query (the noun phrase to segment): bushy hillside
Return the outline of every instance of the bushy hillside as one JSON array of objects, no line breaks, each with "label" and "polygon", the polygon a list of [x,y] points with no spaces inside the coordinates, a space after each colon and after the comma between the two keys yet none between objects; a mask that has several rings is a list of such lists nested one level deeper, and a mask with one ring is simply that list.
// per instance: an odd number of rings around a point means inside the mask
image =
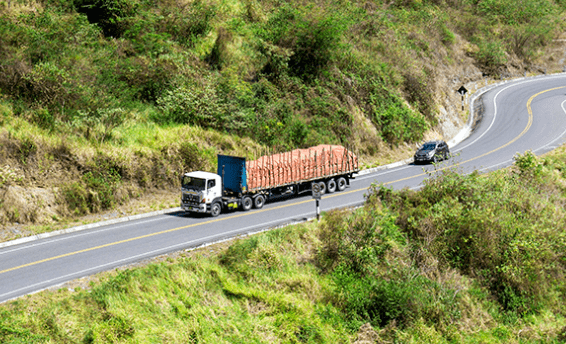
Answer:
[{"label": "bushy hillside", "polygon": [[[45,223],[115,207],[156,188],[165,189],[177,187],[179,174],[190,169],[214,170],[215,153],[227,153],[253,157],[265,150],[282,150],[324,143],[352,144],[365,160],[383,162],[410,152],[407,144],[417,142],[440,125],[439,107],[456,94],[443,84],[451,77],[463,82],[487,76],[499,77],[511,71],[527,72],[537,64],[541,53],[562,30],[564,1],[534,0],[519,2],[508,0],[301,1],[251,0],[74,0],[0,1],[0,167],[0,194],[11,201],[0,204],[0,223]],[[38,207],[32,196],[38,198],[50,207]],[[401,155],[388,155],[396,146]]]},{"label": "bushy hillside", "polygon": [[8,343],[316,343],[563,343],[566,339],[566,235],[564,231],[566,215],[566,151],[563,147],[545,158],[537,158],[529,152],[517,156],[515,167],[486,175],[474,174],[463,176],[452,168],[439,172],[419,191],[394,191],[374,185],[369,191],[365,205],[357,210],[339,210],[324,214],[321,223],[314,222],[274,230],[230,243],[227,248],[209,247],[189,253],[181,252],[140,267],[131,267],[72,282],[57,290],[43,292],[0,305],[0,342]]}]

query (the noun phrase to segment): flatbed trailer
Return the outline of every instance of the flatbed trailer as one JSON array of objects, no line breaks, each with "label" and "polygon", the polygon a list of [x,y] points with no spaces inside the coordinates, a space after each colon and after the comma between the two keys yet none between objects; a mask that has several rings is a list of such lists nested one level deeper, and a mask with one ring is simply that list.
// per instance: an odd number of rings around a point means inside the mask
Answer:
[{"label": "flatbed trailer", "polygon": [[350,150],[342,146],[330,145],[321,145],[307,149],[299,149],[288,152],[262,156],[258,160],[248,161],[241,157],[218,155],[218,165],[217,174],[199,171],[187,173],[182,178],[182,195],[181,208],[187,212],[209,213],[213,216],[217,216],[224,210],[232,208],[239,208],[246,211],[254,207],[259,209],[268,201],[281,196],[294,195],[312,192],[312,188],[315,183],[319,185],[322,193],[331,193],[344,190],[349,184],[355,173],[359,172],[359,166],[357,156]]}]

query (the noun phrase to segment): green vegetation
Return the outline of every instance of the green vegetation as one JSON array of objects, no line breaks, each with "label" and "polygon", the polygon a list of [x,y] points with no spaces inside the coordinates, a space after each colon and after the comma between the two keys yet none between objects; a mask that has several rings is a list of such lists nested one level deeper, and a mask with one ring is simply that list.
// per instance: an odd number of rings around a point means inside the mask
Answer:
[{"label": "green vegetation", "polygon": [[[238,154],[252,158],[265,149],[283,150],[325,143],[349,144],[370,161],[389,148],[420,141],[437,123],[440,66],[453,66],[463,50],[474,58],[480,68],[495,77],[504,71],[508,61],[521,61],[527,68],[562,29],[565,2],[546,0],[511,1],[493,0],[328,1],[291,3],[277,0],[143,0],[16,0],[0,2],[0,137],[2,148],[0,164],[22,173],[19,179],[1,175],[2,186],[57,188],[55,197],[59,206],[54,215],[61,218],[110,209],[153,188],[178,188],[178,174],[187,169],[214,170],[215,153]],[[35,173],[47,163],[51,167],[40,177]],[[0,223],[11,221],[0,208]],[[35,221],[44,224],[46,217],[38,216]],[[461,42],[472,42],[465,50]]]},{"label": "green vegetation", "polygon": [[475,173],[464,176],[451,169],[440,171],[419,191],[395,191],[375,185],[369,190],[364,207],[354,210],[339,210],[324,214],[321,224],[314,222],[275,230],[238,240],[211,256],[209,248],[186,253],[141,267],[101,274],[87,286],[43,292],[0,305],[0,342],[5,343],[146,343],[161,342],[184,343],[348,343],[358,341],[408,343],[563,343],[566,338],[566,256],[565,211],[566,193],[566,147],[539,159],[529,152],[516,156],[515,167],[486,175]]},{"label": "green vegetation", "polygon": [[[466,53],[483,73],[498,79],[512,64],[527,72],[564,27],[564,0],[442,0],[350,1],[210,0],[0,0],[0,224],[25,223],[50,231],[55,222],[113,208],[152,190],[177,189],[182,171],[197,169],[213,171],[217,152],[256,158],[261,152],[311,146],[321,143],[352,144],[364,159],[376,159],[383,150],[419,141],[438,124],[438,99],[445,95],[441,84],[443,68],[455,67]],[[199,252],[165,262],[101,275],[99,281],[73,291],[44,292],[0,305],[0,341],[4,343],[204,342],[346,343],[356,341],[419,343],[558,343],[566,341],[565,216],[566,155],[563,150],[542,159],[528,153],[517,155],[515,168],[486,175],[459,175],[457,170],[438,171],[420,192],[372,187],[363,209],[327,213],[320,225],[309,224],[276,230],[236,242],[218,256],[202,257]]]},{"label": "green vegetation", "polygon": [[[275,0],[13,0],[0,2],[0,224],[34,224],[38,231],[52,230],[59,221],[107,210],[155,190],[177,189],[181,172],[196,169],[213,171],[217,152],[253,158],[266,151],[305,147],[323,143],[353,144],[362,157],[373,162],[386,149],[420,141],[438,122],[438,99],[444,96],[441,73],[457,66],[465,53],[483,73],[498,79],[512,64],[528,72],[555,37],[564,29],[565,0],[435,0],[290,2]],[[100,274],[100,280],[72,290],[46,291],[0,305],[0,343],[210,342],[345,343],[359,341],[414,343],[558,343],[566,341],[565,216],[566,155],[563,150],[542,159],[528,153],[517,155],[515,168],[486,175],[459,175],[457,170],[438,171],[420,192],[372,187],[363,209],[326,213],[320,225],[308,224],[276,230],[236,242],[217,256],[203,257],[201,251],[143,267]]]}]

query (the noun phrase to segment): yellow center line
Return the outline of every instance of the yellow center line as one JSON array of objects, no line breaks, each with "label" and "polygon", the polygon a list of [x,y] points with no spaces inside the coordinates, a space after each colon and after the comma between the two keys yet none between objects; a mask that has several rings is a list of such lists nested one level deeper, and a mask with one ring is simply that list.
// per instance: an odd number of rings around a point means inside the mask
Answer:
[{"label": "yellow center line", "polygon": [[[55,260],[112,246],[143,239],[159,235],[173,232],[185,229],[240,217],[250,215],[250,213],[242,213],[226,217],[220,218],[162,231],[135,237],[89,248],[68,253],[44,259],[36,261],[0,271],[1,274]],[[532,96],[527,103],[527,108],[529,116],[527,125],[523,131],[516,137],[507,143],[491,151],[457,164],[458,165],[466,163],[486,156],[506,147],[515,142],[529,130],[533,121],[533,115],[531,107],[532,101],[538,96],[544,93],[566,87],[562,86],[542,91]],[[312,198],[290,204],[257,210],[252,213],[255,214],[262,212],[271,211],[297,205],[312,202]],[[368,188],[360,188],[342,192],[332,195],[328,195],[324,198],[330,198],[361,191],[366,191]],[[385,183],[387,185],[406,180],[415,178],[426,175],[427,173],[419,174]],[[448,168],[448,166],[442,168],[436,171],[441,171]]]},{"label": "yellow center line", "polygon": [[[517,141],[520,138],[529,130],[532,125],[533,119],[533,115],[531,105],[532,101],[538,96],[544,93],[555,90],[559,89],[566,88],[566,86],[558,87],[542,91],[536,94],[529,98],[527,102],[527,108],[529,116],[527,125],[521,133],[516,137],[512,140],[501,146],[488,152],[478,156],[459,163],[455,164],[456,166],[464,164],[481,158],[493,153],[506,147]],[[383,185],[387,185],[406,180],[426,175],[427,173],[420,173],[422,174],[415,175],[401,179],[385,183]],[[438,172],[450,168],[450,166],[446,166],[438,169],[434,172]]]},{"label": "yellow center line", "polygon": [[[238,214],[227,217],[219,218],[203,222],[161,231],[118,241],[97,246],[64,254],[40,260],[32,262],[0,271],[0,274],[43,263],[79,254],[125,243],[173,232],[189,228],[212,223],[231,219],[243,216],[249,215],[249,213],[241,213],[243,214]],[[254,211],[256,213],[274,210],[294,205],[310,202],[312,200],[308,200],[287,205],[283,205],[271,208]]]}]

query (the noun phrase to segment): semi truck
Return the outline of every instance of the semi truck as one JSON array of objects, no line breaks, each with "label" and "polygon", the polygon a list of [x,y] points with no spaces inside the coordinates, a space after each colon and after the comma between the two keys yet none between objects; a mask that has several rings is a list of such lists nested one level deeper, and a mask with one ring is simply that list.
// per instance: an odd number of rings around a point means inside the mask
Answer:
[{"label": "semi truck", "polygon": [[181,208],[187,213],[205,213],[215,217],[228,210],[235,209],[247,211],[253,208],[261,209],[266,202],[285,196],[297,195],[312,192],[313,184],[319,184],[321,193],[331,193],[343,190],[350,185],[350,181],[359,170],[358,158],[350,149],[337,145],[319,145],[319,146],[282,153],[265,155],[256,160],[246,162],[246,158],[219,154],[217,158],[217,173],[198,171],[185,173],[182,177],[181,183],[182,187]]}]

